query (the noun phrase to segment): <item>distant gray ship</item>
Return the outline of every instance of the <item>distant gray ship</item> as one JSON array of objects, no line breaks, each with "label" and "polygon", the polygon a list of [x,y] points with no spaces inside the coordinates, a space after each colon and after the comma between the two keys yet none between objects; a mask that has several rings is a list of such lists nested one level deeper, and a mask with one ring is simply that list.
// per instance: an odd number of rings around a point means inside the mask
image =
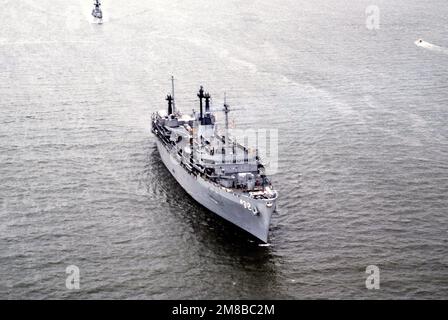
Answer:
[{"label": "distant gray ship", "polygon": [[229,137],[228,114],[230,110],[229,106],[224,102],[225,124],[225,133],[220,135],[215,124],[215,117],[210,108],[210,94],[205,93],[201,86],[198,94],[199,102],[199,115],[195,111],[190,115],[185,115],[175,108],[174,93],[174,79],[172,93],[166,97],[168,108],[152,114],[152,132],[157,136],[157,145],[162,161],[173,176],[191,197],[211,211],[248,232],[262,241],[267,243],[271,216],[276,208],[277,193],[264,173],[265,169],[259,158],[257,149],[250,149],[236,142]]},{"label": "distant gray ship", "polygon": [[103,15],[102,12],[101,8],[101,4],[99,0],[95,0],[94,5],[94,7],[91,14],[92,14],[92,16],[100,22],[102,22]]}]

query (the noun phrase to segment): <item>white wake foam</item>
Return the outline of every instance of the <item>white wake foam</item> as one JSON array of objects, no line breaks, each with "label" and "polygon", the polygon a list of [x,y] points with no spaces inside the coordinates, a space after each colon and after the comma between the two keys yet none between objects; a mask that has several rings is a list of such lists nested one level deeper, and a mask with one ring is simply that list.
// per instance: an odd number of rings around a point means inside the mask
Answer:
[{"label": "white wake foam", "polygon": [[262,243],[264,244],[260,244],[257,246],[262,247],[269,247],[273,245],[269,243]]}]

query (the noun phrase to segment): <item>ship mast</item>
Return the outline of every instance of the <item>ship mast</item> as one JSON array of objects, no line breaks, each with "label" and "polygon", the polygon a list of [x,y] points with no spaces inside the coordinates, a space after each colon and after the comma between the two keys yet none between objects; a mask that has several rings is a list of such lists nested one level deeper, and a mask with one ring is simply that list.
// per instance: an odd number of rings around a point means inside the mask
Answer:
[{"label": "ship mast", "polygon": [[229,124],[228,115],[230,111],[229,106],[226,102],[226,91],[224,94],[224,108],[223,110],[225,114],[225,144],[228,145],[229,128]]},{"label": "ship mast", "polygon": [[172,100],[172,108],[174,114],[175,112],[175,102],[174,87],[174,76],[171,76],[172,88],[172,96],[171,94]]}]

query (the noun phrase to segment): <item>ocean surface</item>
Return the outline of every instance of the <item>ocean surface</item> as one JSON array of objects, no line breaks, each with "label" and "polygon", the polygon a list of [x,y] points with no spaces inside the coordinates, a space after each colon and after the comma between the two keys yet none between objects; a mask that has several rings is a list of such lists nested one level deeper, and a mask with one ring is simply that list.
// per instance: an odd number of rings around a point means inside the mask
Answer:
[{"label": "ocean surface", "polygon": [[[447,0],[308,1],[302,0],[104,1],[104,24],[95,24],[90,20],[91,1],[1,0],[0,26],[0,299],[243,299],[346,299],[448,299],[448,4]],[[280,195],[277,212],[272,219],[269,246],[260,246],[253,238],[210,213],[187,195],[161,163],[150,127],[150,113],[165,107],[165,95],[171,90],[170,75],[175,75],[177,107],[187,112],[198,107],[196,92],[201,84],[212,94],[214,106],[220,107],[225,90],[230,106],[242,107],[230,114],[235,127],[278,130],[278,170],[270,177]],[[380,290],[366,290],[366,266],[375,265],[380,269]],[[80,290],[66,289],[66,268],[72,264],[80,269]],[[371,4],[379,9],[378,29],[368,24]]]}]

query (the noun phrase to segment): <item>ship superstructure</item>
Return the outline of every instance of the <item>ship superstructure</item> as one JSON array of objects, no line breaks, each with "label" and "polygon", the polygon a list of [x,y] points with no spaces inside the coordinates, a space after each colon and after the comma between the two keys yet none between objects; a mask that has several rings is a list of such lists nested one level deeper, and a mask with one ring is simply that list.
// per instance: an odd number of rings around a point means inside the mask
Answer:
[{"label": "ship superstructure", "polygon": [[276,207],[277,194],[265,173],[265,169],[259,157],[257,149],[251,149],[237,142],[229,136],[229,127],[228,114],[231,110],[226,101],[222,110],[225,114],[225,132],[219,132],[214,113],[211,109],[211,96],[201,86],[197,95],[199,99],[199,113],[194,111],[190,114],[183,114],[174,105],[174,81],[172,93],[167,95],[166,99],[168,107],[152,114],[152,132],[157,136],[157,146],[163,162],[172,175],[190,196],[211,211],[250,233],[261,240],[267,242],[271,216]]}]

